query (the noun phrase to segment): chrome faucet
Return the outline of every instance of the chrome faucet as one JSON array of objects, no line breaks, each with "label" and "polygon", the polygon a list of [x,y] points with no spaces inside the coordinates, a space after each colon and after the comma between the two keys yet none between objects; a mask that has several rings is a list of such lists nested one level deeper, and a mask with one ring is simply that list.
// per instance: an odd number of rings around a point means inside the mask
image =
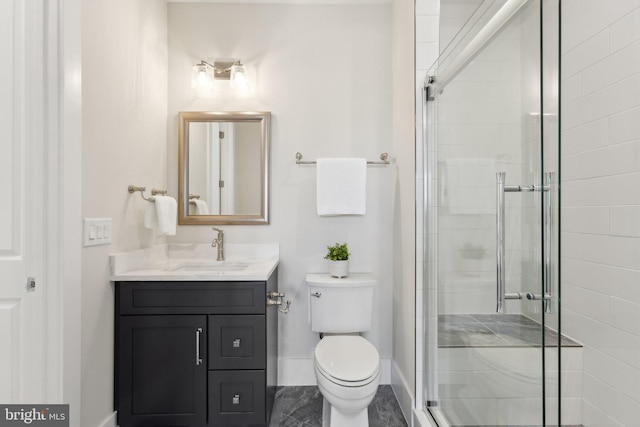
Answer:
[{"label": "chrome faucet", "polygon": [[224,261],[224,234],[223,230],[213,227],[213,230],[218,232],[217,237],[212,241],[211,246],[213,247],[217,247],[217,261]]}]

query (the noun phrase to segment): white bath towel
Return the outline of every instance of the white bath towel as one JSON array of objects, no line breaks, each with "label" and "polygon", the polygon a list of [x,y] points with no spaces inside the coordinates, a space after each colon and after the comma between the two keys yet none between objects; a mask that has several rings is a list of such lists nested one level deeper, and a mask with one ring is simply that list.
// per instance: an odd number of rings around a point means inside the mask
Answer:
[{"label": "white bath towel", "polygon": [[193,199],[193,200],[195,204],[194,214],[197,215],[209,215],[209,209],[207,204],[205,201],[198,199]]},{"label": "white bath towel", "polygon": [[146,211],[144,224],[146,228],[152,229],[156,229],[156,236],[175,235],[176,233],[177,203],[174,198],[167,196],[153,196],[154,201],[150,203]]},{"label": "white bath towel", "polygon": [[360,158],[326,158],[317,160],[317,214],[322,216],[341,215],[364,215],[366,211],[366,159]]}]

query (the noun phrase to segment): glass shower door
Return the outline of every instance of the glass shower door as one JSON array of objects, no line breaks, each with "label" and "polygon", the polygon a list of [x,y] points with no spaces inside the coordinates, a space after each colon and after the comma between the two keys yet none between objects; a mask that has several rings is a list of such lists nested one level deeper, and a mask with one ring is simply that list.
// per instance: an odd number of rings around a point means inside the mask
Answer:
[{"label": "glass shower door", "polygon": [[[545,348],[552,342],[558,343],[557,297],[554,293],[557,277],[557,157],[557,91],[549,90],[553,81],[552,65],[557,69],[558,61],[543,52],[543,29],[544,8],[552,4],[538,0],[484,2],[477,12],[473,26],[458,38],[458,44],[441,57],[429,89],[430,100],[425,106],[430,123],[427,139],[431,139],[431,146],[426,150],[430,179],[427,211],[436,217],[426,221],[432,259],[426,281],[432,301],[428,301],[427,330],[427,406],[440,425],[460,426],[557,425],[558,404],[557,391],[558,354],[551,358]],[[501,24],[494,21],[502,13]]]}]

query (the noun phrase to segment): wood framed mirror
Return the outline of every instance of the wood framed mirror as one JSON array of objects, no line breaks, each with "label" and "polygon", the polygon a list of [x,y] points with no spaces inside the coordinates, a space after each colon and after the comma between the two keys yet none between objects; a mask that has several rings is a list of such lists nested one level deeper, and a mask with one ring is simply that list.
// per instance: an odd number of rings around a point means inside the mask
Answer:
[{"label": "wood framed mirror", "polygon": [[182,225],[223,225],[240,224],[245,225],[269,223],[269,175],[270,133],[270,112],[179,112],[179,192],[178,223]]}]

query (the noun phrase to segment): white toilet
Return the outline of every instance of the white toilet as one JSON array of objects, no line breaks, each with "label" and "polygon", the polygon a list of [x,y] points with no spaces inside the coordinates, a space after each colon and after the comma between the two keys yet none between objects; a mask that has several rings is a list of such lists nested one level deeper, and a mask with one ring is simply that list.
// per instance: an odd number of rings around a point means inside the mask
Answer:
[{"label": "white toilet", "polygon": [[367,408],[375,396],[380,380],[380,365],[379,354],[375,347],[357,333],[370,330],[371,326],[373,302],[373,289],[377,279],[371,274],[351,274],[344,278],[334,278],[327,274],[308,274],[306,279],[309,290],[309,308],[312,331],[323,333],[323,337],[314,350],[314,368],[318,386],[323,397],[323,427],[369,427]]}]

